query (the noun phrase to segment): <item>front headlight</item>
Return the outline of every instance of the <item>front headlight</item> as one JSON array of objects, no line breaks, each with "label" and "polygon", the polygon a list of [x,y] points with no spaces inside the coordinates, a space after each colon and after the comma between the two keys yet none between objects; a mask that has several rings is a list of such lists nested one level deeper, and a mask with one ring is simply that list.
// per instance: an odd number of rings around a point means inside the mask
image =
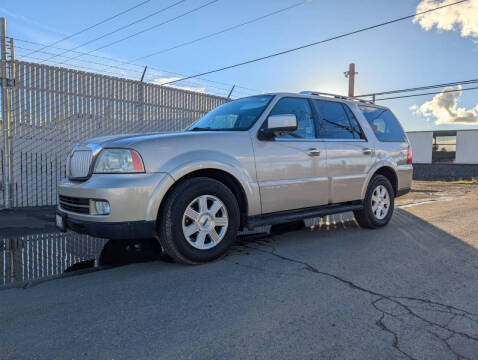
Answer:
[{"label": "front headlight", "polygon": [[100,153],[96,162],[94,173],[133,173],[144,172],[144,168],[142,160],[138,153],[133,150],[125,149],[103,149]]}]

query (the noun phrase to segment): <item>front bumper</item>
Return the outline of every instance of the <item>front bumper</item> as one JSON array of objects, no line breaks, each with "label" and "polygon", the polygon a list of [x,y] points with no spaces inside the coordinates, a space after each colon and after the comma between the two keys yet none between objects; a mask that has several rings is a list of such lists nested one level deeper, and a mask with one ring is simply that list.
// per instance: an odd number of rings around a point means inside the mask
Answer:
[{"label": "front bumper", "polygon": [[133,239],[140,239],[153,238],[155,235],[155,221],[141,221],[119,222],[100,222],[80,220],[72,218],[65,212],[57,209],[57,214],[61,216],[63,220],[63,227],[61,227],[61,231],[66,231],[69,229],[80,234],[85,234],[96,237],[116,240]]},{"label": "front bumper", "polygon": [[73,219],[86,222],[101,223],[127,223],[141,221],[149,221],[156,220],[159,203],[157,193],[163,186],[164,182],[169,180],[170,176],[165,173],[145,173],[140,174],[102,174],[94,175],[86,181],[82,182],[65,180],[58,186],[58,195],[72,198],[96,200],[107,200],[110,206],[110,215],[95,215],[92,211],[85,213],[81,213],[67,208],[63,208],[60,203],[59,210],[67,214],[69,219]]},{"label": "front bumper", "polygon": [[102,174],[94,175],[86,181],[81,182],[65,180],[58,186],[58,195],[77,199],[102,200],[109,201],[111,211],[109,215],[97,215],[92,212],[92,204],[88,213],[80,213],[75,210],[63,208],[61,203],[56,211],[64,221],[65,228],[82,234],[86,234],[96,237],[111,239],[128,239],[151,238],[155,236],[155,225],[161,196],[158,195],[166,183],[172,182],[171,177],[166,173],[142,173],[140,174]]}]

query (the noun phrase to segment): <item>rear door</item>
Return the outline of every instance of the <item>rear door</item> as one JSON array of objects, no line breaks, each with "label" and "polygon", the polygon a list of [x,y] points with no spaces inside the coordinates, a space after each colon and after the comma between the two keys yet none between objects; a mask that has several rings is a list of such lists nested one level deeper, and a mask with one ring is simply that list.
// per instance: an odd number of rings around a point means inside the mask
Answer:
[{"label": "rear door", "polygon": [[293,133],[276,137],[269,140],[259,140],[255,135],[253,140],[256,163],[257,177],[261,196],[262,212],[267,213],[310,207],[328,203],[328,179],[326,175],[326,154],[325,143],[318,141],[316,137],[317,130],[313,115],[311,104],[307,98],[295,97],[283,97],[275,105],[269,115],[295,114],[298,122],[298,129]]},{"label": "rear door", "polygon": [[365,135],[353,113],[347,104],[335,101],[321,100],[313,100],[318,116],[319,129],[318,136],[326,145],[327,153],[327,172],[329,179],[329,191],[331,203],[337,203],[357,200],[361,199],[361,193],[368,171],[373,164],[374,156],[374,146],[366,139]]},{"label": "rear door", "polygon": [[359,107],[374,133],[380,145],[376,150],[376,156],[381,159],[386,159],[395,164],[398,178],[398,189],[407,188],[411,188],[412,170],[412,165],[408,161],[408,150],[409,144],[406,136],[399,122],[392,112],[386,108],[370,106],[361,106]]}]

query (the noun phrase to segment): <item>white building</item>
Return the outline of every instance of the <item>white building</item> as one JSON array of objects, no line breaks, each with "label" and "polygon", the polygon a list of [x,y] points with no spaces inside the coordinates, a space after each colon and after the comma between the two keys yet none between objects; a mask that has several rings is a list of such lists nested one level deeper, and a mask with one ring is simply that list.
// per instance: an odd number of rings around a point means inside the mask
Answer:
[{"label": "white building", "polygon": [[478,130],[448,130],[444,131],[416,131],[406,132],[411,143],[413,154],[413,163],[418,164],[446,163],[451,164],[478,164]]}]

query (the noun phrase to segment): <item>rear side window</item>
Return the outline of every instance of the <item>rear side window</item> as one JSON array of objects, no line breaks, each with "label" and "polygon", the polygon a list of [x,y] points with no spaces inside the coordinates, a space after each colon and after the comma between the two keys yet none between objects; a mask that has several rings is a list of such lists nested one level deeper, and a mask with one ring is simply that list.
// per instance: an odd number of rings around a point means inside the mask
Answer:
[{"label": "rear side window", "polygon": [[386,109],[371,107],[360,107],[364,115],[374,132],[378,140],[384,142],[402,142],[406,141],[406,137],[398,121],[395,117],[390,110]]},{"label": "rear side window", "polygon": [[363,138],[361,129],[355,117],[349,108],[338,102],[317,100],[313,100],[319,115],[319,138],[326,139],[346,140],[350,139],[359,139]]}]

